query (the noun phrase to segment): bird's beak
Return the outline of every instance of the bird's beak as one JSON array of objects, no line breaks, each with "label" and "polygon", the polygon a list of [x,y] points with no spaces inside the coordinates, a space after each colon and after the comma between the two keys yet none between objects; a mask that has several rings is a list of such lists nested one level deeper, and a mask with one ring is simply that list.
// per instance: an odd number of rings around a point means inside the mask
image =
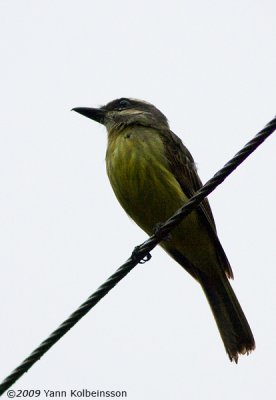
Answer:
[{"label": "bird's beak", "polygon": [[75,107],[77,108],[73,108],[72,111],[75,111],[81,114],[102,124],[104,124],[105,117],[106,113],[106,111],[100,108],[99,109],[95,108],[81,107]]}]

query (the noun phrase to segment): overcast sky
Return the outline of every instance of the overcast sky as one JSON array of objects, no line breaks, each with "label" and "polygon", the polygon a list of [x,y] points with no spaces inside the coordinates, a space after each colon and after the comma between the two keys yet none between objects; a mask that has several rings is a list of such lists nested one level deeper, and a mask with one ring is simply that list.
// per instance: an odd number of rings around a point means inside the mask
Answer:
[{"label": "overcast sky", "polygon": [[[130,1],[124,0],[74,1],[0,0],[1,87],[0,182],[0,229],[1,249],[0,316],[1,320],[0,365],[0,381],[7,375],[111,274],[128,258],[134,246],[144,241],[147,237],[124,213],[111,190],[105,171],[105,128],[69,110],[74,106],[99,106],[117,97],[126,96],[139,98],[152,102],[168,117],[172,130],[180,136],[195,157],[202,180],[206,181],[275,115],[276,28],[275,21],[276,5],[274,0],[204,1]],[[272,399],[276,390],[275,372],[276,342],[275,159],[276,145],[275,136],[270,138],[210,196],[220,238],[235,273],[234,288],[254,333],[258,349],[252,354],[241,358],[238,366],[229,362],[204,294],[194,280],[160,249],[154,249],[151,262],[136,268],[14,385],[14,389],[67,390],[73,389],[126,390],[130,400],[175,399]]]}]

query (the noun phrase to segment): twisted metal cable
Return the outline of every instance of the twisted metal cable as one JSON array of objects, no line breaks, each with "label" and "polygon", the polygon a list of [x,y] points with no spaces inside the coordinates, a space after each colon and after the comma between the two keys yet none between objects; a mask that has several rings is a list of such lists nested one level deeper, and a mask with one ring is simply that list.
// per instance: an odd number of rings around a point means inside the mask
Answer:
[{"label": "twisted metal cable", "polygon": [[120,281],[139,263],[144,262],[150,259],[150,251],[163,239],[168,235],[171,230],[175,227],[194,209],[198,206],[203,199],[207,196],[220,184],[253,152],[262,144],[264,140],[276,130],[276,116],[251,140],[220,170],[199,190],[190,198],[189,202],[181,208],[163,224],[159,225],[154,235],[140,245],[135,248],[132,254],[124,264],[113,274],[74,312],[45,340],[0,384],[0,396],[9,388],[37,361],[59,340],[84,316]]}]

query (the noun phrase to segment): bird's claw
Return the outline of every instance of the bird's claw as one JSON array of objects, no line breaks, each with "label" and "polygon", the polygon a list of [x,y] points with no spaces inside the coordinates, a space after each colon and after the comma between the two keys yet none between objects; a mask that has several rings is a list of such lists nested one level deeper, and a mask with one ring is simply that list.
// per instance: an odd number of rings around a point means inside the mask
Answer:
[{"label": "bird's claw", "polygon": [[[162,229],[163,223],[159,222],[154,226],[153,230],[153,234],[158,237],[159,237],[159,231],[161,227]],[[168,233],[163,239],[162,237],[162,241],[168,242],[169,241],[173,238],[172,237],[170,233]]]},{"label": "bird's claw", "polygon": [[134,261],[138,261],[140,263],[138,264],[143,264],[150,260],[152,256],[151,255],[150,253],[146,254],[143,258],[139,260],[139,258],[138,254],[137,254],[140,248],[140,246],[136,246],[133,251],[131,257]]}]

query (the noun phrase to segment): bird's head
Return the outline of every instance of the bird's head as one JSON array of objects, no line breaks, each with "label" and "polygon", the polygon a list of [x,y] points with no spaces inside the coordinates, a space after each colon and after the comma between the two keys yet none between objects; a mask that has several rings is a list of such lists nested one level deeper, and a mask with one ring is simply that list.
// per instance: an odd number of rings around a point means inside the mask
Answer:
[{"label": "bird's head", "polygon": [[135,99],[127,98],[120,98],[110,102],[106,105],[99,108],[78,107],[73,109],[73,110],[104,125],[110,134],[113,130],[117,131],[123,129],[127,126],[134,125],[138,125],[150,127],[158,129],[167,129],[169,128],[167,119],[164,114],[159,111],[155,106],[147,102]]}]

